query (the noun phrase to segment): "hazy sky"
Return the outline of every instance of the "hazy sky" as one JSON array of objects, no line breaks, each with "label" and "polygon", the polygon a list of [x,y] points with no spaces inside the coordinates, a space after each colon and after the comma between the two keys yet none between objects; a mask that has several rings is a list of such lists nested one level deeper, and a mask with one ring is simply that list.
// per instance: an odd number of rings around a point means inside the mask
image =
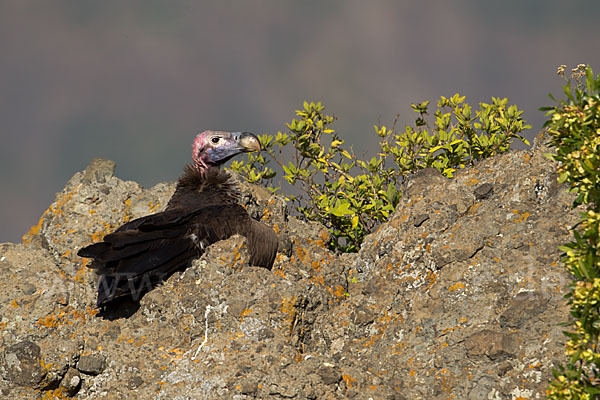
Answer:
[{"label": "hazy sky", "polygon": [[600,73],[600,1],[519,0],[501,1],[470,0],[402,1],[287,1],[279,0],[245,1],[132,1],[104,0],[40,1],[6,0],[0,2],[0,183],[0,241],[17,241],[38,219],[72,175],[98,156],[117,161],[117,176],[150,186],[164,180],[176,180],[191,155],[191,141],[196,133],[206,129],[247,130],[259,133],[274,133],[283,129],[303,100],[320,100],[339,118],[334,127],[354,149],[374,153],[376,142],[371,125],[378,122],[390,123],[399,112],[403,123],[411,121],[410,103],[461,93],[470,103],[489,102],[491,97],[507,97],[525,111],[524,116],[538,131],[545,118],[536,108],[550,104],[547,93],[560,94],[561,81],[555,76],[557,65],[587,63]]}]

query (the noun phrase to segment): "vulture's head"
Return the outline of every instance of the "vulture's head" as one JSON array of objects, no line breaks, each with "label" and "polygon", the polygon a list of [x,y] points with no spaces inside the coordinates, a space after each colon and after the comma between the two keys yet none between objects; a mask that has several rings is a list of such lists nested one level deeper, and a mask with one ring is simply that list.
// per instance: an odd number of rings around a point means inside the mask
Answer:
[{"label": "vulture's head", "polygon": [[212,166],[219,166],[238,154],[248,152],[261,151],[259,140],[255,135],[249,132],[236,132],[212,131],[208,130],[197,135],[193,143],[193,162],[195,167],[202,170]]}]

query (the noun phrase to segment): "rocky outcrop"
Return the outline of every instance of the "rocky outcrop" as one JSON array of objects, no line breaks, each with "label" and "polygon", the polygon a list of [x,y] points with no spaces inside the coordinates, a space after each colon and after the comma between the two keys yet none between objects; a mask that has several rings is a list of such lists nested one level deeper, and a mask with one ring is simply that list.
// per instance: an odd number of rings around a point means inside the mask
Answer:
[{"label": "rocky outcrop", "polygon": [[408,181],[395,214],[365,241],[359,254],[335,255],[326,249],[327,233],[321,225],[304,223],[287,214],[285,202],[262,188],[242,184],[245,205],[253,216],[273,226],[280,238],[280,249],[273,271],[248,266],[244,238],[234,237],[214,245],[186,271],[175,275],[143,297],[138,306],[128,306],[101,317],[95,307],[95,275],[75,252],[128,220],[162,209],[173,191],[174,184],[159,184],[149,189],[113,176],[114,162],[95,159],[85,171],[77,173],[20,244],[0,244],[0,349],[0,389],[3,398],[44,398],[249,399],[526,399],[542,398],[555,361],[563,361],[563,328],[558,325],[569,317],[564,295],[569,279],[561,265],[557,246],[568,240],[568,230],[577,220],[577,213],[569,209],[572,199],[556,182],[555,165],[542,156],[549,149],[539,148],[501,155],[459,172],[450,181],[432,170],[423,170]]}]

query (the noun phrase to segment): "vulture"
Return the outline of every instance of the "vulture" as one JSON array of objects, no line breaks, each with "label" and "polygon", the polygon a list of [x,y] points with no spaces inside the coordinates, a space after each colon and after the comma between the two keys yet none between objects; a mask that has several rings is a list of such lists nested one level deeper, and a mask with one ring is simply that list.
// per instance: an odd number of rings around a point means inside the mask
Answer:
[{"label": "vulture", "polygon": [[259,139],[253,134],[248,132],[205,131],[197,135],[193,143],[192,164],[187,164],[164,211],[139,218],[126,223],[104,237],[102,241],[80,249],[78,256],[94,259],[90,266],[99,276],[97,306],[103,307],[120,298],[129,297],[135,300],[176,271],[187,267],[192,260],[202,255],[207,246],[236,234],[246,236],[250,257],[249,264],[271,269],[277,252],[278,239],[273,229],[251,218],[244,207],[239,204],[240,195],[229,174],[219,168],[223,163],[240,153],[260,151]]}]

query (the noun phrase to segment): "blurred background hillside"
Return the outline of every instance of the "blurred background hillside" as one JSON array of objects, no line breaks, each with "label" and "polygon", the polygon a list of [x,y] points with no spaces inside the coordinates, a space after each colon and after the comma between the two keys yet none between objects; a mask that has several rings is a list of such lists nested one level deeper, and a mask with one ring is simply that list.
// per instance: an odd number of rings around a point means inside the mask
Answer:
[{"label": "blurred background hillside", "polygon": [[545,117],[536,108],[550,104],[549,91],[559,95],[562,81],[555,76],[557,65],[587,63],[600,73],[600,2],[594,0],[420,1],[312,1],[253,0],[181,1],[56,0],[51,2],[8,0],[0,1],[0,159],[0,242],[17,241],[37,220],[69,178],[97,156],[116,160],[118,176],[150,186],[158,182],[177,179],[184,164],[190,160],[193,135],[205,129],[242,130],[273,134],[283,129],[303,100],[320,100],[339,118],[334,127],[357,152],[375,153],[376,142],[372,126],[376,122],[391,123],[399,112],[401,125],[412,120],[411,103],[461,92],[471,104],[490,101],[490,96],[507,97],[525,111],[524,118],[534,126],[530,136],[540,129]]}]

